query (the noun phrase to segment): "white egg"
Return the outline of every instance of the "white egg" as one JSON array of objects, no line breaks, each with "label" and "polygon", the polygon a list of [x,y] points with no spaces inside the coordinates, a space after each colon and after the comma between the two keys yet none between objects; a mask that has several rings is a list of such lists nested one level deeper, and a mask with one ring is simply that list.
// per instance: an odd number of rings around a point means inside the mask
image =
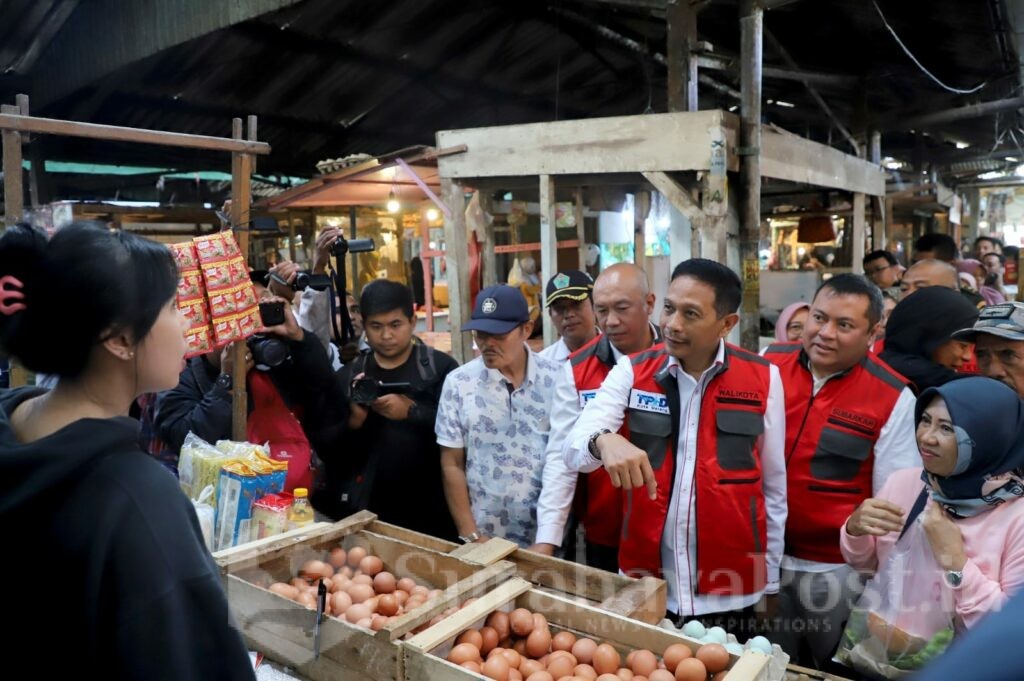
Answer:
[{"label": "white egg", "polygon": [[707,632],[704,626],[700,621],[695,620],[687,621],[682,628],[683,635],[698,639],[702,639],[707,633]]},{"label": "white egg", "polygon": [[727,635],[724,629],[720,627],[712,627],[707,630],[706,637],[713,642],[723,645],[727,643]]},{"label": "white egg", "polygon": [[764,636],[757,636],[750,639],[747,643],[749,648],[763,653],[767,655],[772,655],[773,652],[771,643]]},{"label": "white egg", "polygon": [[728,643],[724,645],[728,652],[735,655],[740,656],[744,653],[744,647],[737,643]]}]

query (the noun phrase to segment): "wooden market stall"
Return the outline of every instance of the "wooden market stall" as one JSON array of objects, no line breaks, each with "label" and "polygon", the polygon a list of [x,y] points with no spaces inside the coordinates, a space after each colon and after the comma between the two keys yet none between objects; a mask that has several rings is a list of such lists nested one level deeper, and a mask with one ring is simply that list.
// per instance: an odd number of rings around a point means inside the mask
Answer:
[{"label": "wooden market stall", "polygon": [[[740,231],[737,180],[728,174],[739,170],[744,158],[756,152],[761,176],[853,192],[854,262],[858,267],[863,256],[865,196],[885,197],[885,174],[878,165],[771,126],[762,126],[760,147],[755,151],[739,146],[740,118],[730,113],[716,110],[618,117],[442,131],[437,134],[438,148],[464,147],[466,151],[438,158],[443,200],[453,209],[444,224],[447,244],[467,243],[466,222],[461,207],[467,187],[502,186],[531,177],[538,177],[541,211],[541,271],[549,277],[557,263],[554,211],[555,184],[574,187],[630,183],[660,192],[690,223],[689,253],[727,263],[756,286],[758,274],[757,259],[740,261],[738,242]],[[472,303],[469,298],[468,255],[462,248],[447,251],[453,354],[462,362],[471,356],[468,338],[456,332],[468,318]],[[554,328],[545,316],[545,343],[554,342]]]},{"label": "wooden market stall", "polygon": [[[270,154],[270,145],[257,141],[257,117],[249,115],[244,136],[242,118],[232,119],[232,138],[225,138],[50,119],[31,116],[28,95],[18,95],[15,105],[0,105],[0,124],[4,177],[5,226],[12,226],[24,218],[24,192],[22,167],[23,145],[30,135],[39,134],[77,137],[98,140],[167,146],[230,153],[232,166],[231,225],[237,232],[237,241],[242,254],[248,262],[248,254],[251,196],[251,179],[256,155]],[[247,410],[245,344],[239,343],[236,347],[232,400],[233,408],[233,438],[245,441]],[[19,372],[12,371],[11,386],[19,385]]]}]

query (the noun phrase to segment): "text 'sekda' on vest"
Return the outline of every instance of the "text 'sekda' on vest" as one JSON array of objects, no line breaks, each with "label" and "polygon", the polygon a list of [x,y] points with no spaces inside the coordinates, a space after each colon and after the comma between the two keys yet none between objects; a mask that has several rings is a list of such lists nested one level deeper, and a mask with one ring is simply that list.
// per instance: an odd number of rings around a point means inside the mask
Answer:
[{"label": "text 'sekda' on vest", "polygon": [[[757,356],[727,344],[725,363],[707,385],[702,398],[698,424],[694,484],[697,555],[688,557],[696,566],[695,592],[704,595],[736,595],[762,592],[766,582],[766,516],[758,438],[763,434],[770,380],[770,363]],[[669,358],[662,344],[633,356],[634,383],[626,419],[629,441],[647,452],[657,479],[657,498],[651,501],[643,488],[625,494],[624,522],[619,555],[620,568],[628,574],[661,574],[660,549],[668,512],[675,481],[675,466],[680,414],[678,386],[668,369]]]}]

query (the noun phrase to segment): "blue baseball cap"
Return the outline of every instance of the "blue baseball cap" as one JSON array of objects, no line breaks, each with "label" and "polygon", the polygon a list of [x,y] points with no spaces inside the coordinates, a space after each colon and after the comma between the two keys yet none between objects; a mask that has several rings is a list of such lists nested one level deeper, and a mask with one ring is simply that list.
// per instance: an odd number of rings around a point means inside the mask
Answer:
[{"label": "blue baseball cap", "polygon": [[517,327],[530,320],[529,308],[526,299],[518,288],[507,285],[497,285],[486,288],[479,292],[470,321],[462,326],[462,331],[476,331],[497,335],[508,333]]}]

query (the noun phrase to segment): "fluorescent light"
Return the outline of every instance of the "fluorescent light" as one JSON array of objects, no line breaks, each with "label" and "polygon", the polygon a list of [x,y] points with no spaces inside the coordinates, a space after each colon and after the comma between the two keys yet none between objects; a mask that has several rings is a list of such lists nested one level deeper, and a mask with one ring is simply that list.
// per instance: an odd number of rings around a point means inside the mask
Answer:
[{"label": "fluorescent light", "polygon": [[736,105],[732,105],[734,106],[729,107],[729,111],[732,112],[734,112],[738,110],[738,106]]},{"label": "fluorescent light", "polygon": [[1014,174],[1020,177],[1020,176],[1024,176],[1024,164],[1017,166],[1014,171]]},{"label": "fluorescent light", "polygon": [[1004,160],[1008,162],[1016,163],[1020,162],[1020,159],[1016,157],[1012,156],[1006,156]]},{"label": "fluorescent light", "polygon": [[993,180],[1003,178],[1007,175],[1003,171],[989,171],[984,173],[977,175],[977,179],[984,180]]},{"label": "fluorescent light", "polygon": [[957,141],[954,146],[958,149],[965,149],[970,147],[970,143],[961,141]]},{"label": "fluorescent light", "polygon": [[892,156],[883,158],[882,162],[882,166],[889,170],[897,170],[901,169],[905,166],[904,162],[896,159]]},{"label": "fluorescent light", "polygon": [[776,100],[775,105],[786,108],[794,108],[797,106],[792,103],[780,100]]}]

